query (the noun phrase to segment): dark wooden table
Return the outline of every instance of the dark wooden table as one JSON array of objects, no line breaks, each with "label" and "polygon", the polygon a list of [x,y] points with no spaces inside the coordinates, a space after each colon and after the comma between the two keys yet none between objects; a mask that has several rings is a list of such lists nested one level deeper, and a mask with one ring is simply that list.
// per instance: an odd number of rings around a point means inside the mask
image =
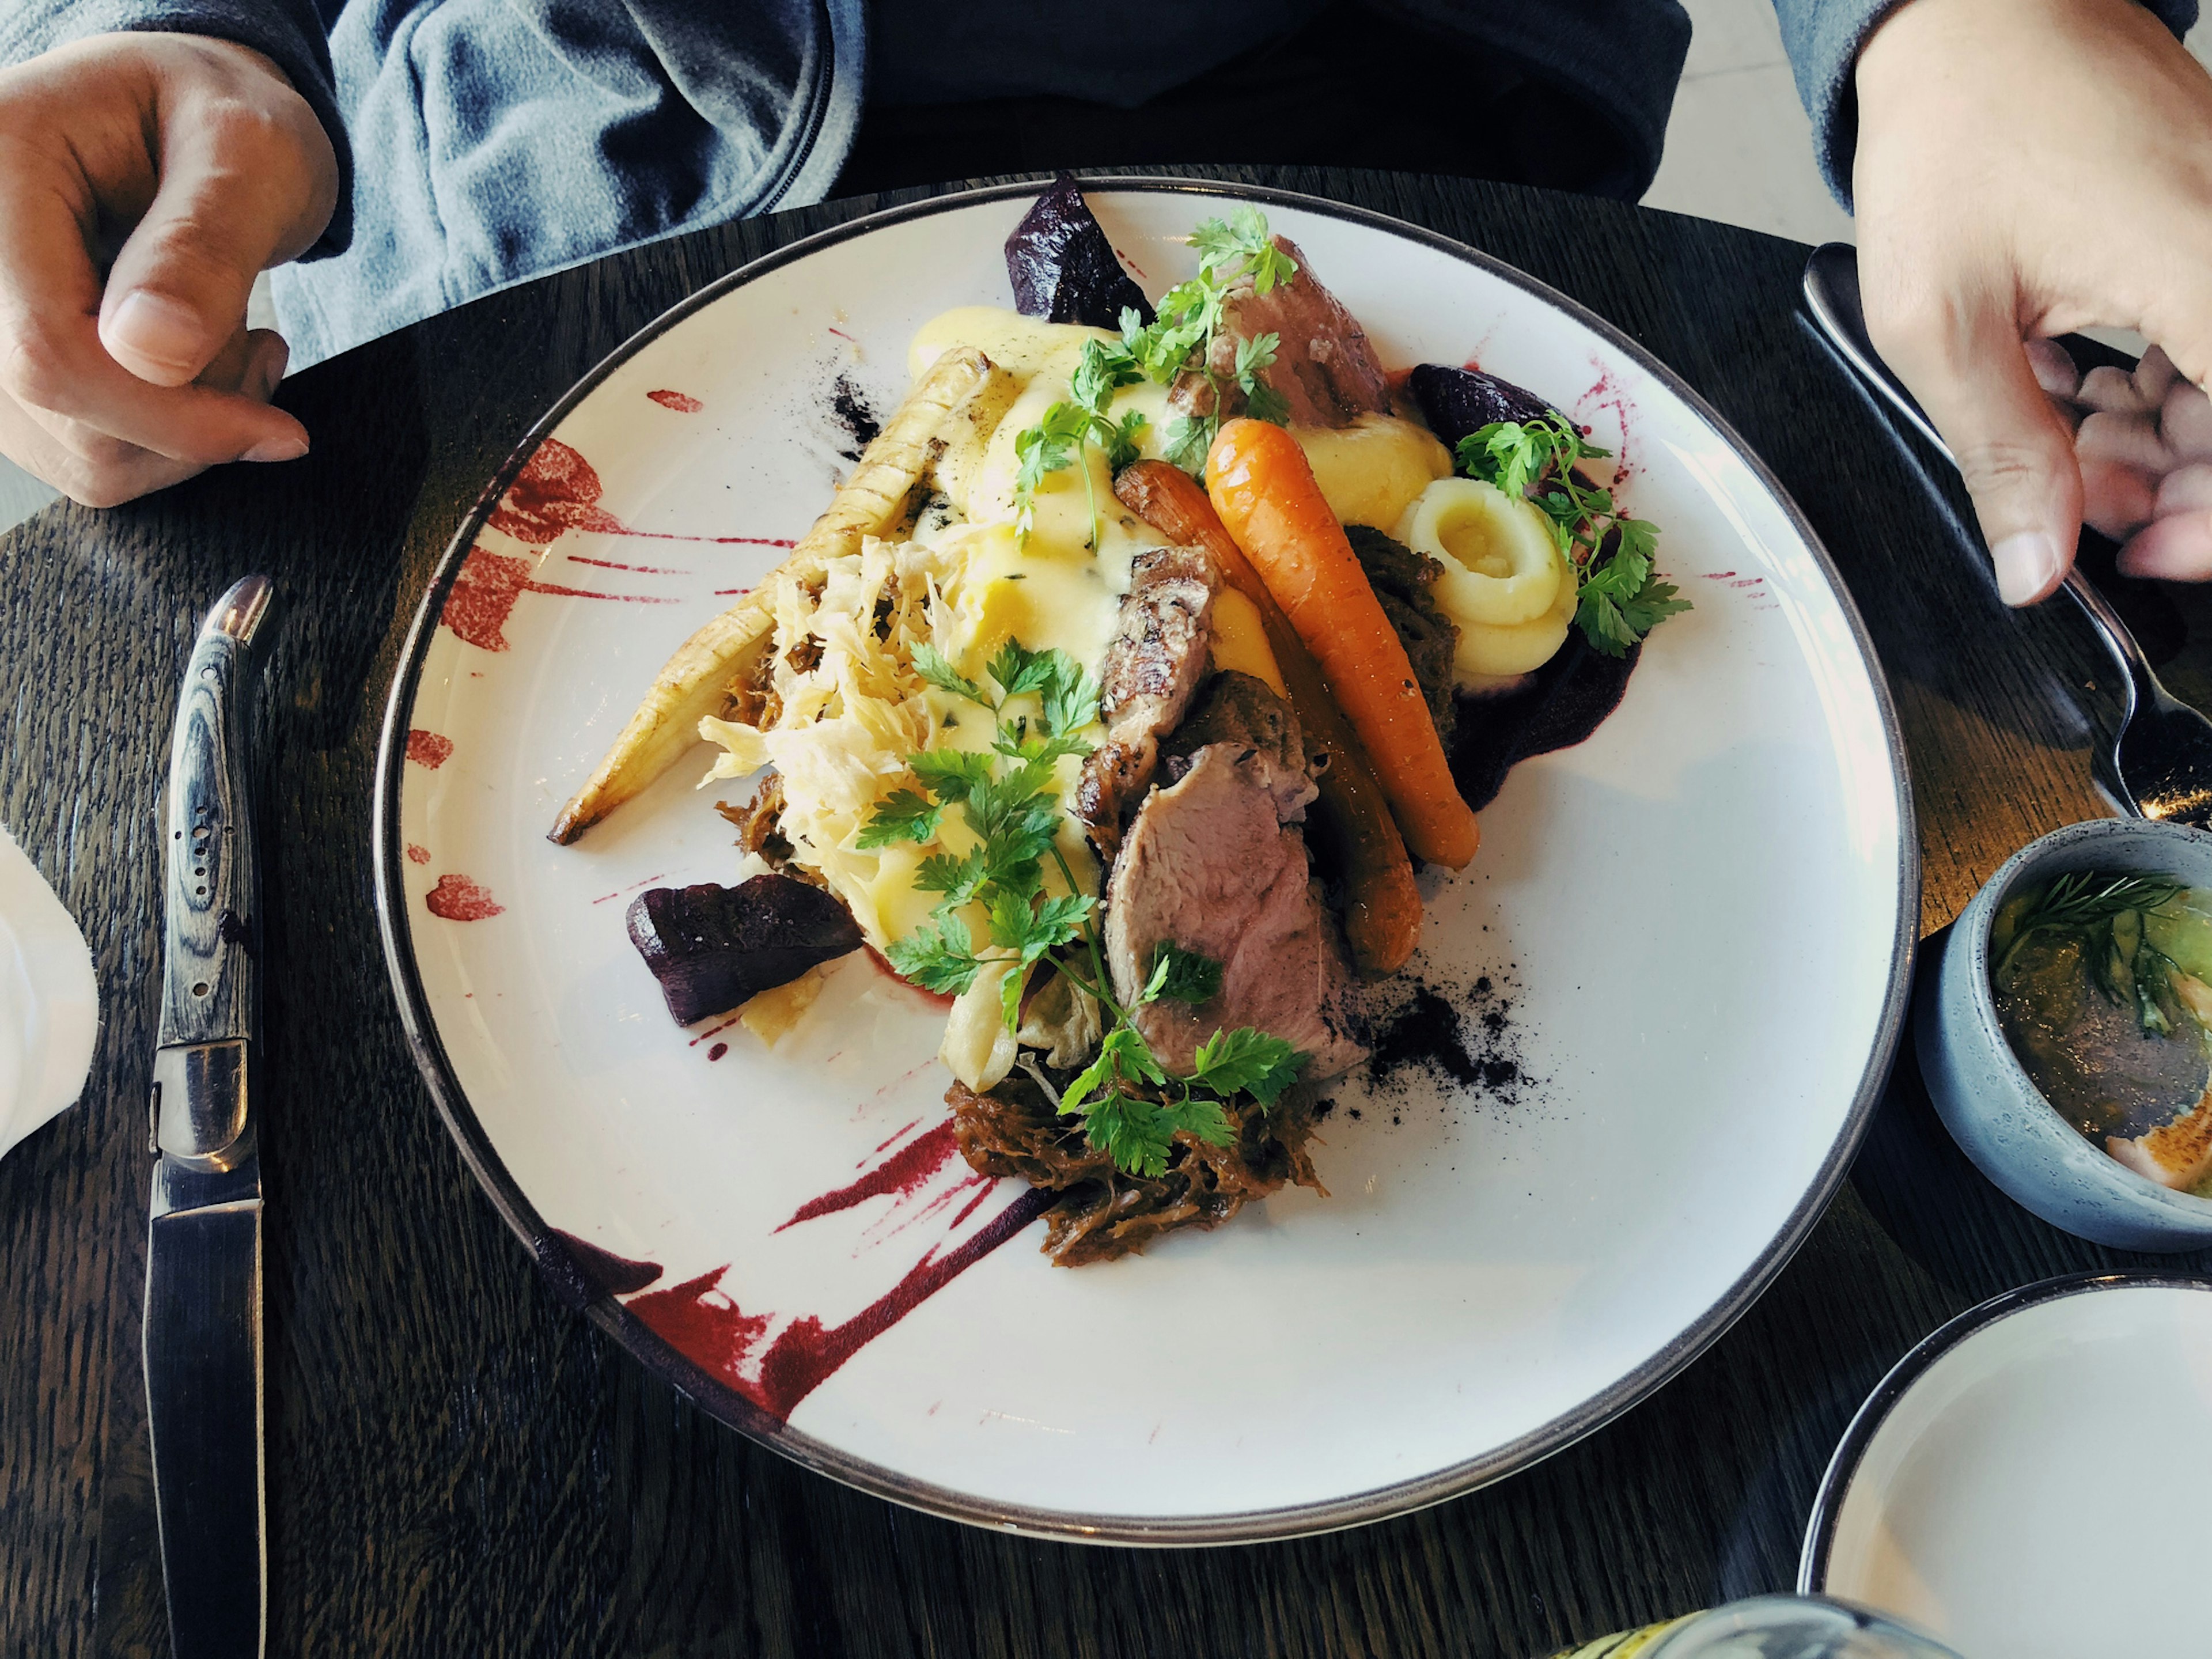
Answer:
[{"label": "dark wooden table", "polygon": [[[53,508],[0,541],[0,813],[83,925],[98,961],[106,1020],[87,1098],[0,1164],[0,1653],[30,1656],[166,1653],[138,1356],[148,1176],[144,1130],[157,966],[160,793],[177,678],[198,618],[235,574],[272,571],[290,602],[269,683],[267,1260],[273,1655],[1521,1656],[1742,1593],[1788,1586],[1814,1484],[1849,1415],[1884,1369],[1938,1322],[2003,1288],[2086,1266],[2146,1264],[2046,1228],[1984,1183],[1943,1134],[1906,1053],[1846,1187],[1792,1265],[1735,1330],[1656,1397],[1550,1462],[1474,1495],[1382,1525],[1302,1541],[1206,1552],[1131,1552],[1005,1537],[913,1514],[802,1472],[711,1420],[557,1303],[462,1166],[403,1043],[376,941],[368,829],[373,744],[401,635],[430,569],[483,480],[571,380],[658,312],[745,259],[879,204],[869,198],[665,242],[492,297],[304,374],[282,393],[315,434],[312,457],[281,469],[231,468],[125,509]],[[2068,607],[2014,617],[1996,602],[1957,488],[1875,412],[1797,315],[1798,246],[1673,216],[1497,185],[1308,169],[1212,169],[1376,208],[1486,248],[1589,304],[1676,368],[1759,447],[1823,536],[1866,616],[1903,714],[1921,823],[1924,929],[1947,922],[1997,862],[2036,832],[2111,810],[2091,785],[2090,755],[2111,716],[2101,660]],[[2183,696],[2212,696],[2212,614],[2189,597],[2126,588],[2122,595]]]}]

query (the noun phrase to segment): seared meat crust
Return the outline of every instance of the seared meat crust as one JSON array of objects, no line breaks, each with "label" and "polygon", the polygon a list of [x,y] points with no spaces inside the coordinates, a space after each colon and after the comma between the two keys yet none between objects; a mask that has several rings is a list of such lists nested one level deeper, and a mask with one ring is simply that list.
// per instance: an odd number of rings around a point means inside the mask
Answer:
[{"label": "seared meat crust", "polygon": [[1243,413],[1247,399],[1234,380],[1237,348],[1243,341],[1270,332],[1279,336],[1275,361],[1258,378],[1285,400],[1291,424],[1331,427],[1348,426],[1362,413],[1390,411],[1389,387],[1373,349],[1362,326],[1314,275],[1304,252],[1280,234],[1273,243],[1297,263],[1297,276],[1260,296],[1249,276],[1232,286],[1224,301],[1221,326],[1216,333],[1208,362],[1215,380],[1194,372],[1179,378],[1170,401],[1178,412],[1203,416],[1211,407],[1217,381],[1222,391],[1224,419]]},{"label": "seared meat crust", "polygon": [[1102,664],[1101,713],[1106,739],[1085,763],[1076,791],[1076,813],[1089,828],[1103,860],[1111,860],[1122,817],[1152,781],[1160,737],[1180,723],[1209,664],[1212,610],[1220,580],[1206,553],[1197,548],[1163,548],[1139,554],[1133,564],[1131,589],[1122,599],[1117,629]]}]

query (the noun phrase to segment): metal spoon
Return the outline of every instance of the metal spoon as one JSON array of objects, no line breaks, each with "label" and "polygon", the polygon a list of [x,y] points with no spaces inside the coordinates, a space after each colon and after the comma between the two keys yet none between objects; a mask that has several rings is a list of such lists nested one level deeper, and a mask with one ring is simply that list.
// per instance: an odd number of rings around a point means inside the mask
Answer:
[{"label": "metal spoon", "polygon": [[[2177,821],[2199,830],[2212,830],[2212,720],[2172,696],[2160,682],[2126,624],[2077,566],[2067,577],[2063,589],[2085,613],[2120,671],[2124,692],[2118,726],[2107,759],[2121,799],[2147,818]],[[1949,449],[1910,393],[1877,356],[1864,325],[1855,249],[1832,242],[1818,248],[1808,261],[1802,284],[1806,304],[1813,319],[1853,369],[1944,458],[1956,465]]]}]

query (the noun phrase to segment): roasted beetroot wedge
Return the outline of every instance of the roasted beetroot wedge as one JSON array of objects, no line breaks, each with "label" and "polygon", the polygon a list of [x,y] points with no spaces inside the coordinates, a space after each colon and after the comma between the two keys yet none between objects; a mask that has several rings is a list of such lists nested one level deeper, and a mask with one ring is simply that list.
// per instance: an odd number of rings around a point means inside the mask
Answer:
[{"label": "roasted beetroot wedge", "polygon": [[1042,195],[1005,244],[1007,270],[1019,313],[1054,323],[1073,323],[1118,331],[1123,308],[1133,308],[1146,325],[1155,315],[1143,291],[1127,273],[1072,175],[1062,173]]},{"label": "roasted beetroot wedge", "polygon": [[1449,447],[1485,426],[1499,422],[1527,422],[1554,413],[1543,399],[1510,381],[1469,368],[1423,363],[1410,373],[1409,387],[1431,430]]},{"label": "roasted beetroot wedge", "polygon": [[659,982],[672,1017],[682,1025],[734,1008],[760,992],[787,983],[812,966],[860,948],[863,936],[845,908],[834,896],[810,884],[779,874],[762,874],[734,888],[711,884],[649,890],[633,901],[627,917],[630,939]]}]

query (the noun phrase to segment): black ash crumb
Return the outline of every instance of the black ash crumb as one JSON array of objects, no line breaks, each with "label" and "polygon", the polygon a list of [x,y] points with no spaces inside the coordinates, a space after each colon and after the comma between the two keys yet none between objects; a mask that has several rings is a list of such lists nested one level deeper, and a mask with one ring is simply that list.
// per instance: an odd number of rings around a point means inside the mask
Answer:
[{"label": "black ash crumb", "polygon": [[[1451,983],[1422,973],[1417,968],[1366,991],[1353,1019],[1355,1032],[1371,1051],[1364,1079],[1371,1094],[1387,1103],[1393,1125],[1402,1125],[1407,1109],[1436,1097],[1439,1084],[1449,1111],[1472,1106],[1507,1113],[1539,1103],[1540,1082],[1526,1070],[1520,1029],[1512,1018],[1519,988],[1513,968],[1492,970],[1467,983]],[[1360,1109],[1349,1108],[1346,1115],[1358,1121]]]},{"label": "black ash crumb", "polygon": [[880,434],[881,423],[864,392],[848,375],[840,374],[831,387],[830,415],[843,441],[837,445],[837,453],[848,461],[858,462],[865,447]]}]

